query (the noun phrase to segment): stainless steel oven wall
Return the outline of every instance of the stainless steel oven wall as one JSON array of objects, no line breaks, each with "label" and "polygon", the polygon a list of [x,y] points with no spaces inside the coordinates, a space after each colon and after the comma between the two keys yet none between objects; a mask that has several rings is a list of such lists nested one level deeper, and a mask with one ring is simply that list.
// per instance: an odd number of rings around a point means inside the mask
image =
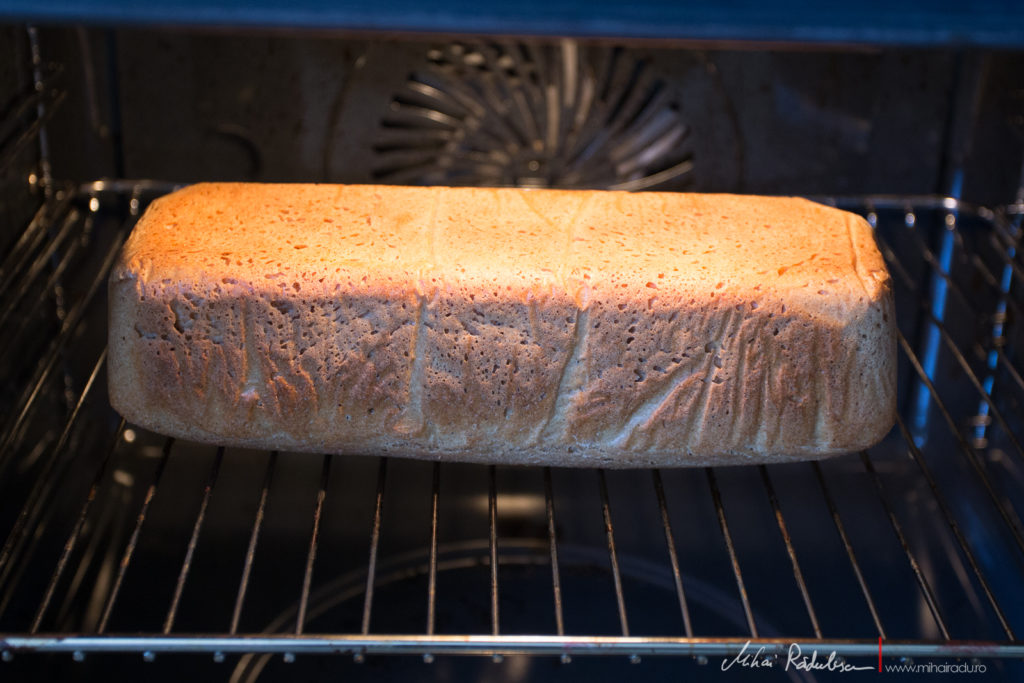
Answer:
[{"label": "stainless steel oven wall", "polygon": [[36,115],[31,50],[26,32],[22,26],[0,26],[0,122],[0,158],[4,159],[0,171],[0,253],[8,252],[17,236],[16,227],[25,225],[41,201],[41,195],[35,191],[30,177],[39,171],[39,149],[32,138],[26,137],[26,132],[31,126]]}]

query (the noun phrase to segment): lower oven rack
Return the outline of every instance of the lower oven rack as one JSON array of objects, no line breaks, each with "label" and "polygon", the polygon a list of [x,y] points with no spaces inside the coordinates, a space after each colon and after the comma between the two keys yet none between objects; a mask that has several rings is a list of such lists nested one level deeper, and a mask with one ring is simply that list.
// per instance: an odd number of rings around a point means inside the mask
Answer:
[{"label": "lower oven rack", "polygon": [[[733,658],[748,652],[776,663],[800,651],[871,667],[900,657],[1024,659],[1024,537],[1022,533],[1024,342],[1020,337],[1024,265],[1019,254],[1021,207],[992,211],[941,197],[865,197],[825,200],[868,217],[895,281],[900,329],[900,417],[889,438],[868,451],[821,463],[645,472],[571,471],[247,452],[176,442],[120,422],[105,400],[105,282],[118,247],[149,200],[174,188],[166,183],[121,180],[55,188],[2,263],[0,367],[8,383],[0,434],[0,651],[5,662],[23,653],[140,653],[147,662],[164,653],[208,653],[217,661],[239,656],[234,681],[255,678],[272,654],[287,662],[306,654],[386,655],[558,655],[564,660],[591,655]],[[269,596],[277,608],[252,607]]]}]

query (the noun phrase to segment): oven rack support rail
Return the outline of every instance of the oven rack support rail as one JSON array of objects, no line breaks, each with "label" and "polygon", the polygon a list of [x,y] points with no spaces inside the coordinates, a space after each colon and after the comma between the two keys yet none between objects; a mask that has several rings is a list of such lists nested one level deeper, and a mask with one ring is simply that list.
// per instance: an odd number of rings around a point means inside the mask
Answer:
[{"label": "oven rack support rail", "polygon": [[1024,658],[1024,644],[993,646],[991,642],[973,641],[938,642],[902,640],[876,642],[850,639],[703,638],[509,635],[437,635],[433,636],[389,634],[373,635],[247,635],[241,636],[207,635],[144,636],[120,635],[91,636],[55,634],[32,637],[4,636],[0,641],[7,662],[18,652],[70,653],[80,660],[88,653],[136,653],[152,659],[159,654],[211,654],[219,661],[227,655],[280,654],[289,659],[299,655],[420,655],[424,656],[451,655],[499,656],[508,655],[587,656],[599,655],[637,658],[647,656],[730,657],[743,652],[762,651],[764,655],[784,659],[792,652],[807,656],[816,651],[820,660],[834,652],[837,656],[866,659],[885,658],[945,657],[950,658]]},{"label": "oven rack support rail", "polygon": [[[914,280],[883,234],[877,237],[897,285],[916,300],[925,342],[920,352],[900,332],[898,352],[911,369],[917,395],[894,429],[908,458],[903,463],[923,478],[965,569],[973,578],[985,610],[1004,637],[981,640],[954,638],[963,628],[944,617],[942,605],[952,599],[935,587],[915,553],[875,455],[860,452],[859,461],[917,584],[940,638],[891,639],[834,495],[838,482],[817,463],[810,463],[839,540],[877,630],[877,636],[850,640],[823,632],[776,494],[772,467],[758,467],[765,497],[770,501],[814,637],[763,637],[743,576],[744,561],[735,547],[716,468],[704,471],[748,632],[728,637],[701,637],[692,625],[668,508],[672,504],[657,470],[651,472],[682,622],[681,635],[668,637],[635,636],[630,631],[605,472],[595,471],[605,529],[607,554],[622,631],[613,637],[567,634],[564,626],[559,558],[550,470],[543,470],[548,537],[527,548],[547,554],[557,633],[537,635],[502,634],[498,611],[501,571],[516,541],[499,537],[495,527],[500,501],[493,467],[488,468],[489,537],[470,551],[490,568],[491,633],[442,635],[435,632],[439,474],[444,465],[433,465],[432,530],[427,561],[429,616],[424,634],[375,633],[371,629],[374,589],[381,584],[377,555],[387,488],[388,459],[380,460],[364,585],[362,629],[359,633],[327,634],[305,632],[314,587],[320,523],[333,456],[324,455],[296,612],[287,633],[239,633],[239,623],[277,454],[270,453],[229,632],[183,634],[174,632],[175,619],[225,450],[217,449],[162,631],[129,634],[106,632],[125,575],[131,571],[133,556],[176,442],[166,439],[96,627],[88,632],[46,632],[42,627],[90,513],[96,493],[126,440],[124,421],[99,465],[31,622],[19,631],[0,633],[0,652],[6,660],[21,652],[71,652],[77,660],[92,652],[136,652],[151,660],[159,653],[212,653],[217,660],[234,653],[281,653],[287,661],[299,654],[419,654],[428,659],[441,654],[503,655],[518,653],[562,655],[626,655],[634,660],[653,655],[736,656],[746,645],[783,658],[792,646],[850,657],[885,657],[1024,658],[1024,645],[1011,622],[1020,616],[1005,606],[1006,590],[994,590],[954,503],[958,492],[940,484],[931,467],[914,410],[925,410],[971,469],[984,494],[980,500],[1001,523],[1017,563],[1024,554],[1019,510],[978,452],[986,438],[1002,438],[1011,458],[1024,458],[1017,435],[1020,416],[993,399],[991,379],[973,370],[967,356],[984,359],[984,369],[1003,372],[1024,393],[1020,367],[1002,345],[1006,315],[1020,308],[1010,289],[1024,287],[1024,269],[1016,249],[1020,236],[1020,206],[996,212],[940,197],[865,197],[827,200],[845,207],[857,207],[875,227],[898,211],[905,230],[913,233],[919,212],[939,212],[946,227],[936,249],[910,234],[932,274],[922,285]],[[19,447],[22,429],[38,409],[40,389],[57,375],[59,362],[105,280],[117,249],[148,200],[173,188],[172,184],[118,180],[55,189],[17,243],[29,245],[3,262],[4,271],[23,275],[6,280],[0,304],[26,296],[32,281],[43,282],[41,298],[47,297],[61,275],[62,262],[38,235],[70,242],[75,230],[84,230],[100,208],[116,199],[127,205],[126,216],[86,287],[66,304],[62,322],[0,432],[0,467],[6,468]],[[72,401],[62,430],[46,443],[38,475],[0,549],[0,618],[15,594],[37,548],[36,540],[51,520],[48,507],[73,456],[69,447],[86,403],[106,400],[96,390],[106,362],[105,348],[95,358],[89,378]],[[951,273],[954,264],[947,244],[962,245],[959,222],[970,214],[992,228],[987,238],[1004,272],[995,272],[979,258],[968,265],[998,298],[987,343],[960,349],[945,318],[945,302],[968,296]],[[931,346],[948,353],[969,379],[979,410],[972,439],[962,431],[937,387]]]}]

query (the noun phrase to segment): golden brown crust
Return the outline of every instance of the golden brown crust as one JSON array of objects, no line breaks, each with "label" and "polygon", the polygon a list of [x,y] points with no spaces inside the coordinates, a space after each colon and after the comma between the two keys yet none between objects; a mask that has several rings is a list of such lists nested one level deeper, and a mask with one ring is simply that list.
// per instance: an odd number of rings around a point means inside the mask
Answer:
[{"label": "golden brown crust", "polygon": [[180,437],[226,444],[289,450],[372,453],[489,462],[620,467],[765,462],[820,457],[867,447],[886,434],[895,416],[895,324],[890,281],[868,225],[857,216],[799,199],[686,194],[310,185],[202,184],[154,201],[128,240],[110,281],[110,393],[113,406],[134,423]]}]

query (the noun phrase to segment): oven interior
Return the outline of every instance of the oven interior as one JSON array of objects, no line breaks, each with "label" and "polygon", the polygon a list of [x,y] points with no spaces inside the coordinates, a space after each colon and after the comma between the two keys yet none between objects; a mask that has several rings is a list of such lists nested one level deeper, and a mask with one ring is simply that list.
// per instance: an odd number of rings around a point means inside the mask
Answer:
[{"label": "oven interior", "polygon": [[[864,667],[882,663],[958,662],[1020,677],[1024,626],[1024,260],[1021,256],[1024,62],[1019,51],[936,45],[685,43],[576,38],[410,35],[10,23],[0,27],[0,534],[0,679],[200,678],[237,681],[373,679],[604,680],[632,677],[710,679],[751,640],[766,667],[730,671],[741,679],[818,680],[824,673],[783,668],[791,644]],[[171,440],[122,422],[106,398],[106,277],[117,249],[149,202],[185,182],[225,180],[508,185],[799,194],[859,212],[871,222],[897,288],[900,420],[886,439],[871,450],[817,463],[710,469],[607,471],[484,466],[226,449]]]}]

